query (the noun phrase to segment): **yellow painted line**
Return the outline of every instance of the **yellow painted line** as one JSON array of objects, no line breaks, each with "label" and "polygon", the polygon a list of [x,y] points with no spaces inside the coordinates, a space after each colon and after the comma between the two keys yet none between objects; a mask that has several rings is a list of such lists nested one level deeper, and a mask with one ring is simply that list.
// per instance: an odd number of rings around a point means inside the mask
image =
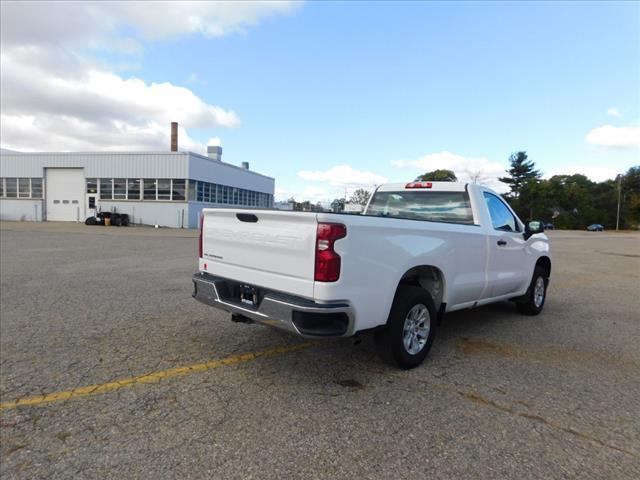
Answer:
[{"label": "yellow painted line", "polygon": [[289,346],[282,346],[255,352],[251,352],[187,366],[179,367],[118,380],[111,382],[80,387],[71,390],[56,392],[44,395],[33,396],[0,403],[0,410],[14,409],[23,406],[37,406],[49,403],[69,400],[81,397],[97,395],[140,384],[155,383],[161,380],[219,368],[225,366],[229,366],[251,361],[263,357],[271,357],[301,350],[313,346],[313,341]]}]

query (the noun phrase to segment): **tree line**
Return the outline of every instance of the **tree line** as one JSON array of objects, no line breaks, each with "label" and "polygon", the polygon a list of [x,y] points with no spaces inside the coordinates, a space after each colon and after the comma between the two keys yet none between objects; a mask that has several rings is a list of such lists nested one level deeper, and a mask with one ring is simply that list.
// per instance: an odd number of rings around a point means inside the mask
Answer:
[{"label": "tree line", "polygon": [[[615,228],[618,206],[618,199],[620,199],[620,228],[638,228],[640,224],[640,165],[631,167],[617,178],[595,183],[582,174],[558,175],[545,179],[525,151],[517,151],[509,157],[509,168],[504,176],[498,180],[509,186],[510,191],[503,195],[522,220],[535,219],[553,223],[555,228],[570,229],[583,229],[590,224],[599,223],[610,229]],[[416,181],[457,181],[454,171],[439,169],[417,176]]]},{"label": "tree line", "polygon": [[640,165],[632,167],[615,179],[611,179],[600,182],[593,182],[583,174],[563,175],[556,175],[544,180],[541,174],[523,150],[511,155],[509,159],[510,167],[506,176],[499,179],[510,187],[510,192],[505,196],[521,218],[530,219],[540,219],[554,223],[556,228],[583,229],[589,224],[598,223],[610,229],[616,227],[618,200],[620,200],[620,213],[619,222],[620,228],[637,228],[640,223]]},{"label": "tree line", "polygon": [[[525,151],[518,151],[509,156],[509,167],[505,176],[498,179],[509,187],[509,192],[503,195],[522,220],[535,219],[554,224],[555,228],[566,229],[583,229],[590,224],[597,223],[604,225],[608,229],[615,229],[619,199],[620,211],[619,224],[620,228],[640,228],[640,165],[633,166],[615,179],[606,180],[602,182],[594,182],[582,174],[556,175],[545,180]],[[416,181],[457,181],[456,173],[447,169],[438,169],[417,176]],[[347,202],[365,206],[372,193],[364,189],[357,189]],[[291,198],[294,210],[323,211],[324,207],[320,203],[314,204],[308,201],[298,202]],[[344,197],[331,201],[330,210],[338,212],[344,211],[347,201]]]}]

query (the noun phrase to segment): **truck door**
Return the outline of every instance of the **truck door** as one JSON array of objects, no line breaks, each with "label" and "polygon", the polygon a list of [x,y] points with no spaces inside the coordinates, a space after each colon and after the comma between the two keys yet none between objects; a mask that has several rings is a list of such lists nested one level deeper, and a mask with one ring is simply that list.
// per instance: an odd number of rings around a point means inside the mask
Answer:
[{"label": "truck door", "polygon": [[487,206],[492,225],[488,228],[489,246],[489,260],[488,275],[489,287],[484,297],[491,298],[518,292],[526,281],[526,243],[519,223],[514,215],[501,198],[487,191],[483,191],[484,200]]}]

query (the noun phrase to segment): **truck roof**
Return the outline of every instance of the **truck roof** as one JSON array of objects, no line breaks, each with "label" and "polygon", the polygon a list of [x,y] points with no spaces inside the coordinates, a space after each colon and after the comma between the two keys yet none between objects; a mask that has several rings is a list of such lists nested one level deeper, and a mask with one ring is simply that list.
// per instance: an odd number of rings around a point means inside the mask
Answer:
[{"label": "truck roof", "polygon": [[465,191],[468,182],[424,182],[415,181],[415,182],[383,184],[376,190],[382,192],[407,190],[422,191],[438,191],[461,192]]}]

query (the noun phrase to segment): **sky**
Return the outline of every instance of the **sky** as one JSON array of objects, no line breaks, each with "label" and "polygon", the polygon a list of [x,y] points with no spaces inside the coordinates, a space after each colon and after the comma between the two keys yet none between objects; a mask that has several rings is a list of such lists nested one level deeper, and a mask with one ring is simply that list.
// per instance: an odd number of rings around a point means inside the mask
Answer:
[{"label": "sky", "polygon": [[249,161],[251,169],[276,178],[276,198],[327,202],[359,188],[373,189],[379,183],[411,181],[421,173],[439,168],[451,168],[461,180],[473,178],[503,192],[506,188],[496,179],[504,173],[510,153],[524,149],[544,175],[581,173],[599,182],[640,164],[640,3],[636,2],[263,2],[1,2],[0,144],[4,149],[32,151],[169,150],[170,121],[180,122],[179,148],[204,153],[208,144],[222,144],[224,161],[236,164]]}]

